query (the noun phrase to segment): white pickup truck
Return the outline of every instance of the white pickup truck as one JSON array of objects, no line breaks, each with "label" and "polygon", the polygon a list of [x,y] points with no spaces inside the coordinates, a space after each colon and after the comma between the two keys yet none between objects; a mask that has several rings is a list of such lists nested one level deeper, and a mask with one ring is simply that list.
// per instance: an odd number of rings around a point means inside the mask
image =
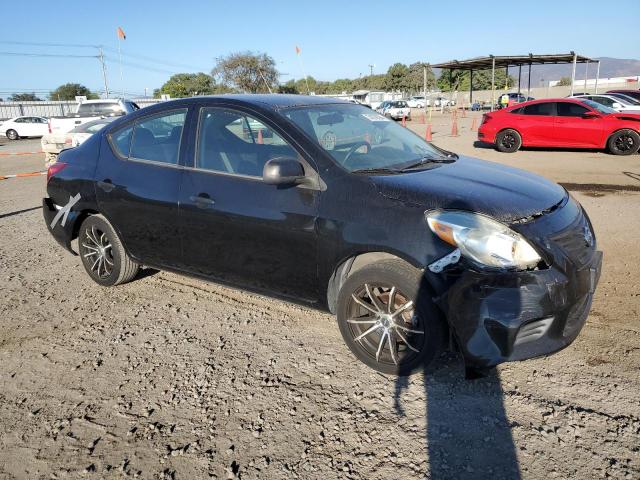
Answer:
[{"label": "white pickup truck", "polygon": [[78,104],[75,113],[61,117],[49,117],[49,133],[56,134],[66,133],[80,125],[90,121],[105,117],[109,117],[125,115],[141,108],[135,103],[129,100],[113,99],[104,99],[100,100],[86,100]]}]

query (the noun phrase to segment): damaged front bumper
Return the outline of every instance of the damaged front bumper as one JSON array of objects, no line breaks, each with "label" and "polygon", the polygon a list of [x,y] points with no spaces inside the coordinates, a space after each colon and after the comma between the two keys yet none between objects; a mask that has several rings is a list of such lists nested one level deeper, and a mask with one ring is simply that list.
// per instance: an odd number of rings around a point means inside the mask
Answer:
[{"label": "damaged front bumper", "polygon": [[526,359],[553,353],[566,347],[574,341],[585,323],[600,276],[602,264],[602,252],[596,250],[594,237],[585,239],[585,225],[592,231],[588,218],[578,205],[579,214],[557,234],[557,224],[566,213],[549,215],[550,219],[544,219],[524,228],[540,249],[544,249],[548,259],[548,267],[530,271],[492,271],[476,268],[464,259],[445,265],[436,265],[436,270],[442,266],[439,274],[431,267],[429,275],[437,274],[448,288],[435,300],[445,313],[453,335],[468,367],[483,369],[503,362]]}]

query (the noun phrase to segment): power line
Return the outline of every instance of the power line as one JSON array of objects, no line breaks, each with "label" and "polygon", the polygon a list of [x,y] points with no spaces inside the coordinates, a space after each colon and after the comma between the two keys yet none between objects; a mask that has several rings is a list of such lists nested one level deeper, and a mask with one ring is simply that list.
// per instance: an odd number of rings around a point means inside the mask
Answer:
[{"label": "power line", "polygon": [[28,42],[18,41],[14,41],[0,40],[0,44],[24,45],[35,46],[41,46],[62,47],[85,48],[100,48],[100,45],[80,44],[55,43]]},{"label": "power line", "polygon": [[[178,71],[164,69],[151,66],[143,65],[122,61],[122,65],[125,65],[129,67],[144,70],[150,71],[158,73],[172,74],[179,73]],[[105,59],[115,62],[120,62],[116,58],[105,56]]]},{"label": "power line", "polygon": [[[172,62],[138,54],[125,52],[121,52],[122,56],[124,56],[144,60],[153,63],[155,63],[173,67],[184,68],[195,70],[207,70],[202,68],[191,65]],[[103,47],[106,51],[110,51],[115,54],[117,51],[116,49],[109,47]]]},{"label": "power line", "polygon": [[61,58],[59,57],[66,58],[100,58],[96,55],[84,55],[62,54],[48,54],[42,53],[20,52],[12,52],[0,51],[0,55],[9,56],[16,56],[39,57],[56,57]]}]

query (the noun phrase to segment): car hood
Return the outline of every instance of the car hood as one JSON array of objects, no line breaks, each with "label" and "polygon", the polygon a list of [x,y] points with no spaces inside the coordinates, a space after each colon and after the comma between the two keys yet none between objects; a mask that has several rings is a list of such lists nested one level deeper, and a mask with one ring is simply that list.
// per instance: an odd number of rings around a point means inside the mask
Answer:
[{"label": "car hood", "polygon": [[461,157],[453,163],[433,165],[435,168],[401,174],[371,177],[379,192],[383,196],[407,203],[424,206],[425,210],[438,209],[455,209],[471,211],[486,214],[499,221],[507,223],[541,213],[561,203],[568,194],[561,186],[542,177],[522,170],[468,157]]}]

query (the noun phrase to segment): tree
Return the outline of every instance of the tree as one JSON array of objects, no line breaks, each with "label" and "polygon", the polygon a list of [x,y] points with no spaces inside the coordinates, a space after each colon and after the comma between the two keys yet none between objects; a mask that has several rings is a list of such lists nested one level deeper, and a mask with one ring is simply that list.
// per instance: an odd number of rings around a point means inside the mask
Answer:
[{"label": "tree", "polygon": [[571,86],[571,79],[572,78],[564,76],[566,77],[561,77],[559,81],[556,85],[557,86]]},{"label": "tree", "polygon": [[399,63],[394,63],[387,71],[385,82],[385,89],[393,91],[404,91],[408,90],[410,85],[409,72],[409,68],[405,64]]},{"label": "tree", "polygon": [[168,81],[163,84],[161,88],[154,90],[154,97],[159,99],[162,94],[170,95],[171,98],[180,98],[198,95],[209,95],[223,93],[229,93],[231,90],[222,85],[217,84],[211,76],[201,72],[199,73],[181,73],[172,75]]},{"label": "tree", "polygon": [[216,65],[211,73],[214,78],[218,78],[220,82],[228,87],[244,92],[253,93],[267,92],[276,89],[278,83],[279,73],[276,68],[276,64],[273,58],[264,53],[255,53],[249,51],[245,52],[233,53],[225,57],[220,57],[216,59]]},{"label": "tree", "polygon": [[428,64],[421,62],[417,62],[409,65],[408,82],[410,91],[416,93],[422,93],[424,89],[424,69],[426,66],[427,72],[427,83],[426,81],[427,90],[433,89],[436,83],[435,76],[432,69]]},{"label": "tree", "polygon": [[[443,91],[449,91],[453,90],[462,91],[468,91],[470,87],[470,72],[459,70],[443,70],[436,83],[439,89]],[[473,72],[473,90],[486,90],[491,89],[491,70],[479,70]],[[496,91],[505,88],[509,88],[515,85],[515,79],[510,76],[506,77],[506,69],[496,69],[494,84]]]},{"label": "tree", "polygon": [[285,94],[298,94],[299,92],[296,81],[292,79],[285,83],[278,86],[278,93]]},{"label": "tree", "polygon": [[50,93],[49,97],[53,100],[75,100],[75,96],[85,96],[89,99],[97,99],[98,95],[94,94],[86,87],[80,84],[76,83],[67,83],[58,87]]},{"label": "tree", "polygon": [[35,93],[21,93],[19,94],[14,94],[9,97],[9,101],[16,101],[14,102],[23,101],[41,101],[41,99],[36,96]]}]

